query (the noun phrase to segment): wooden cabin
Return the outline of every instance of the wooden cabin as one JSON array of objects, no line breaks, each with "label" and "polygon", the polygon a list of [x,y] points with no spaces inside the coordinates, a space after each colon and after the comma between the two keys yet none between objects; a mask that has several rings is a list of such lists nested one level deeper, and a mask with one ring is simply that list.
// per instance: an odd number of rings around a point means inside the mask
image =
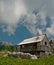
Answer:
[{"label": "wooden cabin", "polygon": [[20,52],[29,53],[37,55],[38,55],[42,54],[40,55],[47,53],[51,52],[50,51],[50,46],[49,41],[46,35],[45,33],[45,35],[41,35],[36,37],[34,37],[27,39],[23,40],[22,42],[17,45],[19,53]]}]

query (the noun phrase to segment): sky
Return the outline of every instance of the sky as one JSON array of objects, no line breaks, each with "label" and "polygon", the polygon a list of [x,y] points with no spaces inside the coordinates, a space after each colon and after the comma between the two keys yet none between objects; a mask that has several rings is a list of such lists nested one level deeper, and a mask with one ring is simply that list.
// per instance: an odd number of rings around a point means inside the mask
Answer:
[{"label": "sky", "polygon": [[10,42],[14,44],[17,44],[24,40],[24,39],[32,37],[37,36],[37,34],[42,35],[43,34],[47,34],[48,38],[54,38],[54,0],[0,0],[0,41],[5,41]]}]

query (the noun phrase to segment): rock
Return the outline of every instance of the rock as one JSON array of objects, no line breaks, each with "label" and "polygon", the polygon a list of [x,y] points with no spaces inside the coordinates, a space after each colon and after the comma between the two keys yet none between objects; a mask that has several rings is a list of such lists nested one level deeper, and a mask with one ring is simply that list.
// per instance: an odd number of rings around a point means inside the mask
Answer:
[{"label": "rock", "polygon": [[37,59],[37,56],[36,55],[32,55],[29,53],[17,52],[10,52],[9,51],[8,56],[19,57],[17,58],[28,59]]},{"label": "rock", "polygon": [[37,56],[35,55],[31,55],[31,59],[37,59]]},{"label": "rock", "polygon": [[7,55],[9,54],[6,54],[2,56],[6,57],[9,56]]}]

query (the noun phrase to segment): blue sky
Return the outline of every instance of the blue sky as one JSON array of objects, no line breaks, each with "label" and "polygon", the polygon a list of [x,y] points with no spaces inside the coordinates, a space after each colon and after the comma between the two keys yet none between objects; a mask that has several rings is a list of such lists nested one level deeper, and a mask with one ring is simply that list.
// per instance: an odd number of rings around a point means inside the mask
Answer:
[{"label": "blue sky", "polygon": [[32,36],[28,30],[22,25],[20,25],[20,27],[15,30],[17,30],[14,35],[9,36],[7,33],[2,32],[2,29],[0,32],[0,41],[6,41],[10,42],[14,44],[16,44],[22,41],[26,38],[32,37]]},{"label": "blue sky", "polygon": [[22,41],[27,38],[34,37],[32,36],[37,36],[37,34],[41,35],[46,33],[49,39],[50,38],[54,38],[54,0],[0,0],[0,41],[5,41],[12,42],[14,44],[20,43]]}]

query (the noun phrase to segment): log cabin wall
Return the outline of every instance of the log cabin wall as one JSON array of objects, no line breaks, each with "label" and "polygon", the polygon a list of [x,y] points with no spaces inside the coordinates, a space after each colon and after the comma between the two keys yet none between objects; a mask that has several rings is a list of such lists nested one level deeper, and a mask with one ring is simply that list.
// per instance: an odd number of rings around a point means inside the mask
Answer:
[{"label": "log cabin wall", "polygon": [[[26,53],[37,54],[39,53],[41,47],[40,44],[38,48],[38,43],[29,43],[31,44],[20,45],[20,51]],[[40,43],[40,42],[39,41],[39,43]]]}]

